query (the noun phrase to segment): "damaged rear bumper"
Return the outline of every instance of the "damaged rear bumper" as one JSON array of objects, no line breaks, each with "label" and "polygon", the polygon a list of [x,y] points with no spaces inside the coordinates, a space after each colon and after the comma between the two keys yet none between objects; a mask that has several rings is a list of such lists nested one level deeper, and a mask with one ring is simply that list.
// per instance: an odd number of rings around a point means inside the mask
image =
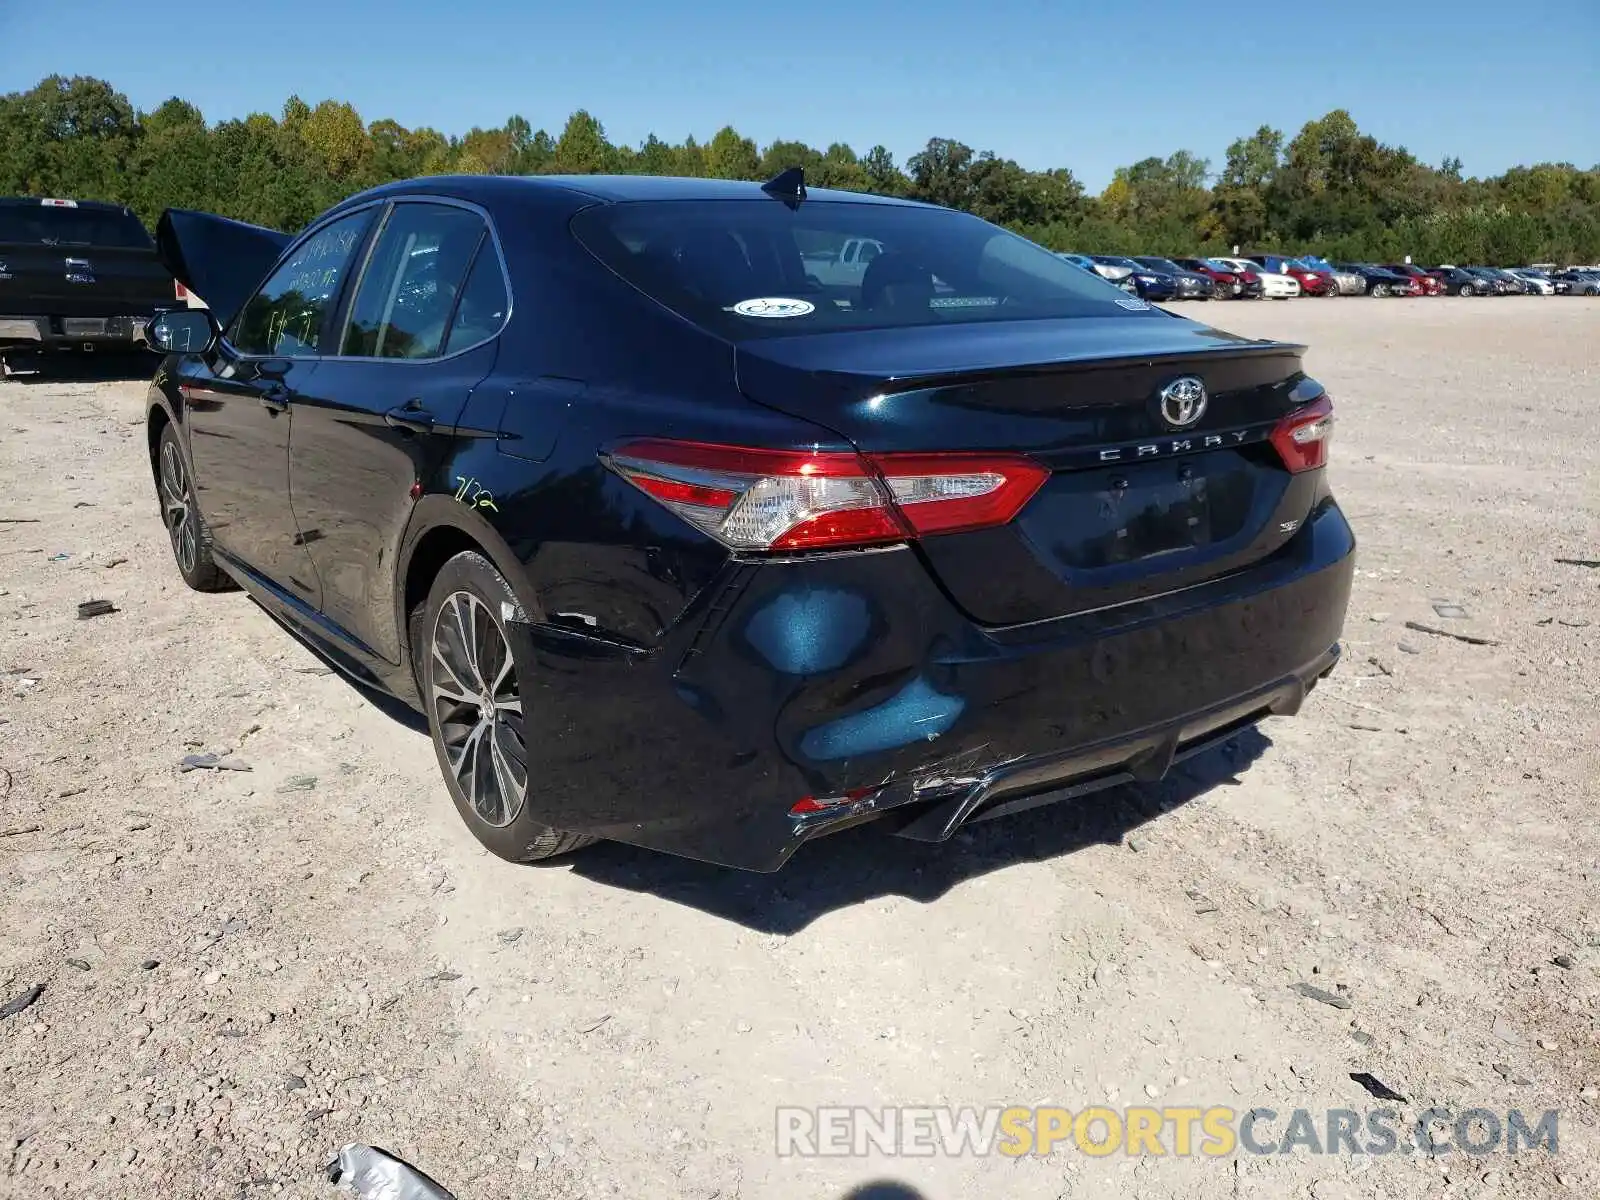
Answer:
[{"label": "damaged rear bumper", "polygon": [[1173,764],[1229,739],[1268,715],[1289,715],[1335,663],[1353,574],[1354,536],[1336,504],[1329,499],[1275,556],[1233,576],[1113,609],[1000,630],[976,625],[938,587],[912,547],[764,562],[732,562],[653,651],[630,649],[542,626],[525,626],[537,683],[524,691],[530,729],[552,731],[536,752],[535,810],[550,825],[751,870],[775,871],[806,841],[871,819],[906,837],[942,841],[963,825],[1128,782],[1160,779]]}]

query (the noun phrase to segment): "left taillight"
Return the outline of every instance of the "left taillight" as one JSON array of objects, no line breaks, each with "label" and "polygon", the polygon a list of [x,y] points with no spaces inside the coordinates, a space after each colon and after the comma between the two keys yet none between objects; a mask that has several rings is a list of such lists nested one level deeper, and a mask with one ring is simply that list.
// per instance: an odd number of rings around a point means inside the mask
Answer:
[{"label": "left taillight", "polygon": [[1285,417],[1274,427],[1269,439],[1292,474],[1326,466],[1334,421],[1332,399],[1325,394],[1317,400],[1296,410]]},{"label": "left taillight", "polygon": [[850,452],[780,451],[694,442],[642,439],[614,446],[602,457],[610,469],[691,524],[735,551],[794,551],[845,548],[904,541],[920,536],[1004,525],[1016,515],[1049,476],[1049,469],[1021,455],[955,452],[950,453],[862,455]]}]

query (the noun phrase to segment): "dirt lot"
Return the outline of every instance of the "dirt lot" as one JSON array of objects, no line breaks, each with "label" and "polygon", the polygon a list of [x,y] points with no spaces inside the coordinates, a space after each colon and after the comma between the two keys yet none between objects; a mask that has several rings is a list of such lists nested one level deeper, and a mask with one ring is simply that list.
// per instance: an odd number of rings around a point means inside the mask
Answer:
[{"label": "dirt lot", "polygon": [[[32,1007],[0,1020],[0,1195],[331,1197],[318,1172],[328,1151],[350,1140],[389,1146],[468,1200],[501,1197],[837,1198],[870,1179],[898,1179],[932,1200],[978,1197],[1589,1197],[1600,1191],[1600,716],[1593,694],[1600,626],[1600,483],[1595,461],[1600,301],[1528,299],[1197,304],[1185,311],[1242,332],[1304,340],[1340,407],[1333,482],[1362,542],[1344,663],[1295,720],[1279,720],[1162,786],[1019,815],[933,848],[857,830],[807,848],[777,877],[744,876],[615,846],[552,867],[514,868],[480,853],[446,801],[425,732],[331,674],[241,594],[202,597],[182,587],[158,521],[144,448],[140,383],[0,383],[0,873],[0,1003],[44,983]],[[1282,1137],[1290,1110],[1378,1107],[1350,1076],[1365,1070],[1407,1099],[1397,1109],[1561,1110],[1559,1154],[1172,1157],[777,1158],[775,1105],[1191,1104],[1279,1110],[1264,1138]],[[252,771],[179,773],[182,756],[231,749]],[[118,612],[79,622],[77,603],[109,598]],[[1491,640],[1480,645],[1406,628],[1407,620]],[[1294,984],[1319,986],[1347,1009],[1296,993]]]}]

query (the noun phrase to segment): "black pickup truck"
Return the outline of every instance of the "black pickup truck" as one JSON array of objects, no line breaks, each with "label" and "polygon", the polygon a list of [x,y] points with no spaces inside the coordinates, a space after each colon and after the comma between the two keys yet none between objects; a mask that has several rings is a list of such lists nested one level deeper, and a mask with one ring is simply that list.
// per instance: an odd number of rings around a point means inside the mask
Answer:
[{"label": "black pickup truck", "polygon": [[59,352],[127,351],[144,342],[144,325],[157,310],[185,305],[170,274],[159,263],[153,240],[134,213],[126,207],[101,202],[29,198],[0,198],[0,357],[9,366],[32,365],[38,355]]}]

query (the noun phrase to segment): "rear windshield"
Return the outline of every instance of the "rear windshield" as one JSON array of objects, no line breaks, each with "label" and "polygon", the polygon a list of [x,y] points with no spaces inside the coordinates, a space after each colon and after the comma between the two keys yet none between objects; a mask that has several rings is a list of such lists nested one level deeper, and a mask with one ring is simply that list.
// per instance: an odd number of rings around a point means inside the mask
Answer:
[{"label": "rear windshield", "polygon": [[90,246],[149,249],[154,245],[151,238],[137,218],[127,213],[97,209],[21,204],[0,204],[0,242],[72,246]]},{"label": "rear windshield", "polygon": [[793,209],[777,199],[631,202],[590,207],[574,217],[573,232],[590,251],[635,287],[695,323],[732,340],[859,329],[1105,315],[1148,306],[1033,243],[972,216],[938,208],[811,200]]}]

